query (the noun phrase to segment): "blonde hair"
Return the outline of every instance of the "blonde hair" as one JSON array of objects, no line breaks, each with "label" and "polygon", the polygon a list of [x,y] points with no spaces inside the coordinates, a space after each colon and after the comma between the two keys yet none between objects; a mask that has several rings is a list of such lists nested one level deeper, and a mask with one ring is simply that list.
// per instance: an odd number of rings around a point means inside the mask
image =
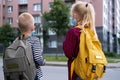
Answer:
[{"label": "blonde hair", "polygon": [[30,30],[33,25],[34,27],[34,19],[32,15],[29,13],[25,12],[21,14],[18,18],[18,25],[21,32],[25,32]]},{"label": "blonde hair", "polygon": [[90,27],[91,30],[95,32],[96,35],[95,24],[95,13],[93,5],[87,2],[78,1],[72,5],[71,10],[71,14],[75,13],[79,15],[78,16],[77,21],[81,21],[82,23],[82,25],[84,25],[88,23],[89,23]]}]

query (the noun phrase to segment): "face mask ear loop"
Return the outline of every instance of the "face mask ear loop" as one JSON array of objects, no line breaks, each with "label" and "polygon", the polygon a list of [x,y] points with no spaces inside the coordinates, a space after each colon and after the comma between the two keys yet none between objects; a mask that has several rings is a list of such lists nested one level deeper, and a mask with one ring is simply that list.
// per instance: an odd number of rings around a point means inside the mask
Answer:
[{"label": "face mask ear loop", "polygon": [[75,20],[72,16],[70,20],[71,26],[76,26],[77,23],[76,18]]},{"label": "face mask ear loop", "polygon": [[31,33],[31,36],[34,36],[35,35],[35,31],[34,29]]}]

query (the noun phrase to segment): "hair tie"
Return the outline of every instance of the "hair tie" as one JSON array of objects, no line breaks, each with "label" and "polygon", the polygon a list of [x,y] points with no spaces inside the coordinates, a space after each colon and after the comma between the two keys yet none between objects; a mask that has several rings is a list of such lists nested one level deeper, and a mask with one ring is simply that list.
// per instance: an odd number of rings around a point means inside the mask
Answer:
[{"label": "hair tie", "polygon": [[88,3],[87,2],[86,7],[88,7]]}]

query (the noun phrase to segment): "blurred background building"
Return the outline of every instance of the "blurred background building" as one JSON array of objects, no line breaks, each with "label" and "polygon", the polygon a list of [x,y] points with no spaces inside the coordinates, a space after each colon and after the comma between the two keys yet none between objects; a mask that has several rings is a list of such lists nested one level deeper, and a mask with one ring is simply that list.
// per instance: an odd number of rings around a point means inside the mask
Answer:
[{"label": "blurred background building", "polygon": [[[96,20],[96,24],[95,22],[97,33],[99,38],[102,43],[103,49],[104,51],[109,52],[120,53],[120,48],[118,43],[118,39],[120,31],[120,0],[65,0],[65,1],[70,7],[74,2],[79,1],[85,1],[89,2],[94,5],[96,16],[95,14]],[[43,41],[42,34],[43,36],[42,29],[42,21],[41,17],[44,12],[50,10],[50,6],[54,0],[0,0],[0,26],[7,22],[8,23],[12,25],[10,26],[17,27],[18,27],[17,23],[17,19],[19,15],[23,12],[28,12],[32,14],[35,20],[35,24],[36,28],[34,35],[39,36],[41,40],[41,41],[43,45]],[[50,52],[51,53],[55,52],[55,50],[57,47],[57,41],[55,39],[55,33],[54,33],[51,31],[49,31],[50,39],[48,41],[48,46],[46,47],[44,47],[46,53]],[[60,50],[59,52],[62,53],[62,42],[64,39],[64,37],[62,37],[59,43],[61,44],[58,46]]]}]

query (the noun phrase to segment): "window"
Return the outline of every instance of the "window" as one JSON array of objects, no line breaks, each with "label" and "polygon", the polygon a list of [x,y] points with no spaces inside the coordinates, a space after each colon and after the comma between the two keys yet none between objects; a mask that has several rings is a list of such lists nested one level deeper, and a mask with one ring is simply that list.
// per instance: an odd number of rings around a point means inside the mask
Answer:
[{"label": "window", "polygon": [[34,15],[33,18],[34,16],[35,23],[41,23],[41,19],[40,15]]},{"label": "window", "polygon": [[7,22],[10,24],[14,23],[13,22],[13,18],[12,17],[8,17],[10,18],[7,18]]},{"label": "window", "polygon": [[49,29],[48,32],[49,35],[56,35],[56,33]]},{"label": "window", "polygon": [[8,0],[8,2],[11,2],[13,0]]},{"label": "window", "polygon": [[26,0],[19,0],[19,4],[27,4],[29,2]]},{"label": "window", "polygon": [[57,41],[52,41],[48,42],[48,47],[51,48],[57,48]]},{"label": "window", "polygon": [[12,13],[13,11],[13,6],[8,6],[8,13]]},{"label": "window", "polygon": [[50,11],[51,9],[52,4],[53,6],[53,2],[50,2],[48,6],[49,8]]},{"label": "window", "polygon": [[34,4],[34,11],[41,11],[41,4]]}]

